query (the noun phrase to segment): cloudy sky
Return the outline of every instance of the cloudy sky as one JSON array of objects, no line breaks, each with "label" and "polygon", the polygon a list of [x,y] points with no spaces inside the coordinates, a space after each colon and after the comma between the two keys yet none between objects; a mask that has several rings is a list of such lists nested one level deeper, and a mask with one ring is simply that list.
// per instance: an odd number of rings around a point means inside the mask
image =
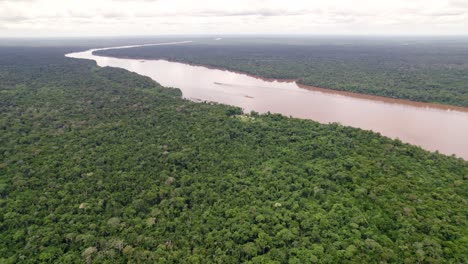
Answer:
[{"label": "cloudy sky", "polygon": [[468,35],[468,0],[0,0],[0,37],[81,36],[152,35],[183,34],[314,34],[405,35]]}]

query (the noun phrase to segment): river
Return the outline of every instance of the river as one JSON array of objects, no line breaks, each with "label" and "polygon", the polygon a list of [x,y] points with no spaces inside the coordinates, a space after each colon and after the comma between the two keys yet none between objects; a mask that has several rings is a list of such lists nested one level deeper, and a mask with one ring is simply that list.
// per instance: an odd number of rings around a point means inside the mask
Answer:
[{"label": "river", "polygon": [[67,54],[67,57],[93,60],[101,67],[108,66],[122,68],[151,78],[166,87],[175,87],[181,90],[185,98],[195,101],[210,101],[242,107],[247,113],[252,110],[262,113],[269,112],[300,118],[310,119],[323,123],[335,122],[350,126],[374,131],[391,138],[397,138],[404,142],[410,143],[431,151],[437,151],[449,155],[454,154],[468,161],[468,108],[417,102],[343,92],[299,85],[294,81],[266,79],[230,71],[161,60],[124,59],[98,56],[91,54],[97,50],[157,45],[187,45],[190,41],[177,42],[105,48]]}]

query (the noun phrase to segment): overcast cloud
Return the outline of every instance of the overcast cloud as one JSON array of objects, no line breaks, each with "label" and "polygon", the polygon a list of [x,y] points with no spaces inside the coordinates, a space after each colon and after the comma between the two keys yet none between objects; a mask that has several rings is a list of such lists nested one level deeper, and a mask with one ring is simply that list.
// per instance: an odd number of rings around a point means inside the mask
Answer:
[{"label": "overcast cloud", "polygon": [[234,0],[119,0],[0,0],[0,37],[81,36],[90,36],[184,34],[356,34],[439,35],[468,35],[468,0],[302,0]]}]

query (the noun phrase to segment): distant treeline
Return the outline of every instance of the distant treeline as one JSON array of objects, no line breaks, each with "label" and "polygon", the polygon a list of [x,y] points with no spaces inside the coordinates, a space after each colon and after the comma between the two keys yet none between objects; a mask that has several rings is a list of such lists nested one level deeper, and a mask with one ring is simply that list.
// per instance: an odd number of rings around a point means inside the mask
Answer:
[{"label": "distant treeline", "polygon": [[116,68],[98,68],[93,62],[62,57],[72,48],[0,48],[0,263],[462,263],[466,262],[468,227],[466,213],[468,164],[464,160],[429,152],[371,132],[335,124],[323,125],[312,121],[289,118],[275,114],[243,114],[239,108],[209,103],[196,103],[182,99],[179,90],[163,88],[148,78]]},{"label": "distant treeline", "polygon": [[248,39],[240,40],[230,39],[222,41],[199,41],[189,45],[156,46],[128,49],[99,51],[95,54],[118,57],[128,57],[154,59],[158,58],[176,61],[214,66],[261,76],[275,78],[296,79],[302,84],[347,91],[427,102],[441,103],[468,107],[468,40],[455,42],[429,40],[423,41],[390,40],[366,41],[343,39],[320,40],[300,39],[289,40],[285,39]]}]

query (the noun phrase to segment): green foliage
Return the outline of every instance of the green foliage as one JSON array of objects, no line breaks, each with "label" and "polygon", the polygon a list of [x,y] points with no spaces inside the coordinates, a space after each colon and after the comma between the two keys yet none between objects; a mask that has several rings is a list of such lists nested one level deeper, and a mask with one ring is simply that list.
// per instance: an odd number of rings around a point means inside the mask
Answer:
[{"label": "green foliage", "polygon": [[467,38],[418,39],[392,38],[373,39],[333,38],[293,38],[243,39],[229,38],[225,41],[208,42],[198,41],[190,45],[152,46],[129,49],[105,50],[95,52],[98,54],[116,57],[128,57],[152,59],[158,58],[224,68],[270,78],[295,79],[302,84],[339,90],[426,102],[449,104],[468,107],[468,42]]},{"label": "green foliage", "polygon": [[191,102],[180,98],[180,91],[161,87],[147,78],[115,68],[98,68],[92,62],[63,58],[64,48],[0,48],[0,263],[240,263],[372,263],[379,262],[408,263],[464,263],[466,259],[468,233],[466,211],[468,164],[463,160],[429,152],[370,132],[334,124],[330,125],[269,114],[249,118],[237,108],[222,105]]}]

